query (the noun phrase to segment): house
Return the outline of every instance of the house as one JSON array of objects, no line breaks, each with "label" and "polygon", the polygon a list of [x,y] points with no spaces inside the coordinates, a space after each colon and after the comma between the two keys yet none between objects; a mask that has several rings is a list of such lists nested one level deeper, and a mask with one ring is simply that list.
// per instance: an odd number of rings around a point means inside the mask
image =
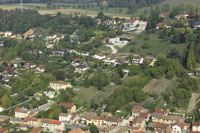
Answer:
[{"label": "house", "polygon": [[177,122],[173,124],[172,127],[172,133],[180,133],[189,131],[190,125],[189,123]]},{"label": "house", "polygon": [[5,133],[9,131],[9,129],[7,128],[1,127],[0,129],[0,133]]},{"label": "house", "polygon": [[107,127],[112,126],[117,126],[118,124],[118,118],[114,117],[106,117],[106,121]]},{"label": "house", "polygon": [[84,64],[76,66],[74,72],[77,73],[82,73],[89,69],[89,66],[87,64]]},{"label": "house", "polygon": [[118,46],[119,47],[123,47],[129,42],[127,40],[123,40],[120,38],[113,38],[109,39],[109,42],[107,42],[111,45]]},{"label": "house", "polygon": [[96,54],[92,57],[99,60],[102,60],[106,58],[106,56],[104,54],[100,53],[98,54]]},{"label": "house", "polygon": [[169,18],[170,14],[168,13],[161,13],[159,16],[159,17],[164,18]]},{"label": "house", "polygon": [[14,110],[15,114],[15,118],[19,118],[23,119],[24,118],[33,116],[35,114],[31,111],[30,111],[27,109],[19,107],[18,107]]},{"label": "house", "polygon": [[130,125],[134,127],[140,127],[141,129],[145,129],[146,125],[145,119],[144,118],[136,117],[138,118],[134,118],[131,122],[130,120]]},{"label": "house", "polygon": [[133,63],[136,65],[142,64],[144,60],[144,58],[140,56],[136,55],[133,57]]},{"label": "house", "polygon": [[108,65],[112,64],[115,64],[117,60],[112,56],[108,56],[110,57],[107,57],[102,61],[106,64],[110,64]]},{"label": "house", "polygon": [[0,112],[3,112],[4,110],[4,109],[0,104]]},{"label": "house", "polygon": [[87,125],[91,125],[92,123],[92,119],[96,118],[97,116],[97,114],[93,112],[85,112],[81,115],[82,123],[83,123]]},{"label": "house", "polygon": [[194,28],[200,28],[200,22],[195,22],[193,25]]},{"label": "house", "polygon": [[182,19],[187,19],[189,15],[190,14],[178,14],[180,15],[176,15],[175,18],[179,20]]},{"label": "house", "polygon": [[165,115],[158,113],[153,113],[151,114],[152,120],[152,122],[155,122],[167,124],[173,124],[177,122],[181,122],[181,117],[177,116],[171,116]]},{"label": "house", "polygon": [[154,65],[157,60],[155,58],[151,57],[146,57],[145,59],[148,63],[150,66],[154,66]]},{"label": "house", "polygon": [[37,72],[42,73],[45,71],[45,65],[39,65],[36,69]]},{"label": "house", "polygon": [[129,127],[129,133],[146,133],[143,131],[141,130],[144,130],[139,127]]},{"label": "house", "polygon": [[59,107],[63,107],[62,106],[66,108],[67,109],[69,114],[75,112],[76,112],[76,106],[73,104],[65,103],[61,103],[60,102]]},{"label": "house", "polygon": [[29,68],[35,68],[36,66],[36,64],[32,62],[28,62],[27,64],[26,62],[26,67]]},{"label": "house", "polygon": [[101,116],[98,116],[92,119],[92,123],[90,124],[93,124],[97,126],[98,127],[106,127],[107,126],[106,122],[106,118]]},{"label": "house", "polygon": [[156,108],[154,111],[154,113],[163,114],[164,115],[168,115],[168,112],[163,110],[162,108]]},{"label": "house", "polygon": [[124,22],[121,27],[123,32],[131,32],[135,31],[135,33],[141,33],[141,32],[146,30],[147,22],[143,21],[140,21],[136,19],[132,19],[128,22]]},{"label": "house", "polygon": [[53,81],[55,82],[50,82],[49,86],[50,88],[55,90],[58,91],[62,89],[71,88],[72,88],[72,86],[69,82],[59,81]]},{"label": "house", "polygon": [[101,19],[96,19],[97,24],[100,25],[102,21]]},{"label": "house", "polygon": [[6,31],[8,32],[4,32],[4,37],[7,37],[12,36],[12,32],[10,31]]},{"label": "house", "polygon": [[33,128],[30,132],[31,133],[40,133],[44,130],[43,129],[42,127],[35,127],[37,128]]},{"label": "house", "polygon": [[0,47],[3,47],[4,45],[3,41],[0,41]]},{"label": "house", "polygon": [[81,59],[80,58],[77,58],[73,59],[73,60],[71,64],[73,65],[71,66],[79,66],[81,62]]},{"label": "house", "polygon": [[71,116],[72,115],[69,115],[65,113],[60,113],[59,116],[59,121],[64,122],[68,122],[69,124]]},{"label": "house", "polygon": [[90,131],[89,130],[85,131],[79,128],[78,129],[74,129],[70,131],[67,132],[69,133],[90,133]]},{"label": "house", "polygon": [[112,126],[108,126],[110,127],[106,127],[100,130],[99,133],[129,133],[128,128],[122,127]]},{"label": "house", "polygon": [[152,123],[150,122],[147,127],[147,130],[151,132],[156,132],[157,133],[161,132],[162,133],[163,132],[164,133],[164,131],[166,131],[169,126],[168,124],[158,123],[159,122],[155,123]]},{"label": "house", "polygon": [[61,132],[65,130],[65,126],[64,123],[61,122],[57,120],[43,119],[41,119],[40,124],[40,125],[43,129],[45,131],[52,132],[56,132],[61,131]]},{"label": "house", "polygon": [[23,123],[30,126],[35,127],[39,127],[40,125],[40,120],[37,118],[30,117],[26,117],[25,119],[24,117]]},{"label": "house", "polygon": [[159,22],[158,24],[157,22],[156,29],[167,28],[168,28],[167,24],[163,22]]},{"label": "house", "polygon": [[129,120],[123,119],[124,118],[119,118],[118,121],[118,126],[125,127],[127,127],[129,124]]},{"label": "house", "polygon": [[53,91],[44,91],[45,96],[49,98],[49,99],[53,99],[55,96],[55,92]]},{"label": "house", "polygon": [[140,117],[141,113],[148,113],[148,110],[141,106],[134,106],[132,109],[132,114],[133,118]]},{"label": "house", "polygon": [[200,131],[200,122],[193,122],[192,125],[192,131]]}]

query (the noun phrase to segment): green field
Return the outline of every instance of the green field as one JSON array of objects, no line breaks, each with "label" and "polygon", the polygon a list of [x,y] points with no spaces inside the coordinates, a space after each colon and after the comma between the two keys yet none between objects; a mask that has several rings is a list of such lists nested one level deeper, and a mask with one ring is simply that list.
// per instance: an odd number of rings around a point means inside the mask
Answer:
[{"label": "green field", "polygon": [[158,38],[158,34],[160,33],[152,34],[143,33],[140,35],[134,35],[133,42],[128,44],[124,47],[120,49],[119,48],[119,53],[131,53],[130,50],[133,46],[135,48],[135,52],[132,54],[139,54],[145,56],[155,56],[153,57],[163,56],[167,55],[170,51],[171,49],[176,48],[179,52],[181,56],[184,52],[184,50],[187,46],[187,44],[171,44],[170,41],[166,41]]},{"label": "green field", "polygon": [[110,96],[110,95],[114,90],[117,86],[108,86],[104,88],[103,91],[99,91],[94,87],[90,87],[86,88],[84,87],[80,88],[80,89],[77,93],[73,99],[74,103],[79,104],[77,105],[82,105],[89,106],[92,101],[93,101],[97,103],[101,103],[101,101],[102,101]]}]

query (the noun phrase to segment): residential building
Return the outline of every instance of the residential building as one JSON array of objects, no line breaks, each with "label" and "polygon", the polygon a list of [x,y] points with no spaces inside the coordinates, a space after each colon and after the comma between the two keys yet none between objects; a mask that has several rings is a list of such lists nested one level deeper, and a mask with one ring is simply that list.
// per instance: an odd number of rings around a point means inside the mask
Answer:
[{"label": "residential building", "polygon": [[181,122],[181,117],[177,116],[170,116],[157,113],[153,113],[151,114],[152,120],[152,122],[155,122],[167,124],[173,124],[177,122]]},{"label": "residential building", "polygon": [[60,113],[59,116],[59,121],[63,122],[67,122],[70,123],[70,121],[71,115],[69,115],[65,113]]},{"label": "residential building", "polygon": [[200,131],[200,122],[193,122],[192,125],[192,131]]},{"label": "residential building", "polygon": [[44,130],[43,129],[42,127],[35,127],[37,128],[33,128],[30,132],[31,133],[40,133]]},{"label": "residential building", "polygon": [[36,69],[37,72],[42,73],[45,71],[45,65],[39,65]]},{"label": "residential building", "polygon": [[135,117],[133,118],[140,117],[140,114],[143,113],[148,113],[148,110],[141,106],[134,106],[132,109],[132,116]]},{"label": "residential building", "polygon": [[127,40],[121,40],[121,38],[113,38],[109,39],[109,44],[112,45],[120,47],[124,47],[128,42]]},{"label": "residential building", "polygon": [[3,112],[4,110],[4,109],[0,104],[0,112]]},{"label": "residential building", "polygon": [[104,54],[100,53],[98,54],[96,54],[92,57],[99,60],[102,60],[106,58],[106,56]]},{"label": "residential building", "polygon": [[106,121],[107,127],[112,126],[117,126],[118,124],[118,118],[114,117],[106,117]]},{"label": "residential building", "polygon": [[178,14],[180,15],[176,15],[175,18],[179,20],[182,19],[187,19],[189,15],[190,14]]},{"label": "residential building", "polygon": [[66,108],[67,109],[69,114],[75,112],[76,112],[76,106],[74,104],[64,103],[60,103],[59,106],[60,108],[62,106]]},{"label": "residential building", "polygon": [[200,22],[195,22],[193,25],[194,28],[200,28]]},{"label": "residential building", "polygon": [[119,119],[118,120],[118,126],[124,127],[128,127],[129,125],[129,120],[128,120],[121,118]]},{"label": "residential building", "polygon": [[140,56],[136,55],[133,57],[133,63],[136,65],[142,64],[144,60],[144,58]]},{"label": "residential building", "polygon": [[14,110],[15,114],[15,118],[23,118],[21,119],[28,117],[30,117],[34,115],[34,112],[31,111],[27,109],[19,107],[18,107]]},{"label": "residential building", "polygon": [[72,88],[72,86],[69,82],[59,81],[53,81],[55,82],[50,82],[49,86],[50,88],[55,90],[58,91],[62,89],[71,88]]},{"label": "residential building", "polygon": [[170,14],[168,13],[162,13],[158,16],[164,18],[169,18]]},{"label": "residential building", "polygon": [[167,24],[163,22],[159,22],[158,24],[157,22],[156,29],[167,28],[168,28]]},{"label": "residential building", "polygon": [[177,122],[173,124],[172,127],[172,133],[183,133],[189,131],[190,125],[189,123]]},{"label": "residential building", "polygon": [[43,129],[45,131],[52,132],[55,133],[53,132],[64,131],[65,130],[65,126],[64,123],[61,122],[57,120],[42,119],[41,118],[40,125]]},{"label": "residential building", "polygon": [[9,131],[9,129],[8,128],[0,127],[0,133],[5,133]]},{"label": "residential building", "polygon": [[23,123],[27,125],[29,125],[35,127],[39,127],[40,125],[40,120],[37,118],[30,117],[26,117],[25,119],[24,117]]},{"label": "residential building", "polygon": [[50,99],[56,98],[55,97],[55,92],[53,91],[44,91],[45,96],[46,96]]},{"label": "residential building", "polygon": [[74,72],[77,73],[82,73],[89,69],[89,66],[87,64],[83,64],[81,65],[75,66],[75,68]]},{"label": "residential building", "polygon": [[77,58],[73,59],[73,60],[71,64],[73,65],[71,66],[79,66],[81,63],[81,59],[80,58]]}]

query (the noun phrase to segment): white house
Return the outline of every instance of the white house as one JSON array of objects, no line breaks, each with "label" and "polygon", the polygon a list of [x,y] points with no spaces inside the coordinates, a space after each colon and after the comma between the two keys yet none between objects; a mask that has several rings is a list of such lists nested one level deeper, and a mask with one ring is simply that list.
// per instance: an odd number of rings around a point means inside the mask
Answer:
[{"label": "white house", "polygon": [[140,56],[134,56],[133,59],[133,63],[137,65],[142,64],[144,60],[144,58]]},{"label": "white house", "polygon": [[109,39],[109,44],[116,46],[123,47],[124,46],[129,42],[126,40],[122,40],[119,38],[113,38]]},{"label": "white house", "polygon": [[81,64],[83,65],[79,65],[75,67],[75,71],[73,72],[78,73],[82,73],[89,69],[89,66],[86,64]]},{"label": "white house", "polygon": [[66,122],[70,123],[71,115],[69,115],[65,113],[60,113],[59,116],[59,121],[62,122]]},{"label": "white house", "polygon": [[36,70],[37,72],[42,73],[45,71],[45,65],[41,65],[37,67]]},{"label": "white house", "polygon": [[129,120],[124,119],[120,118],[122,119],[118,119],[118,126],[125,127],[129,126]]},{"label": "white house", "polygon": [[0,104],[0,112],[3,112],[4,110],[4,109]]},{"label": "white house", "polygon": [[192,125],[192,131],[200,131],[200,123],[198,122],[193,122]]},{"label": "white house", "polygon": [[8,31],[4,33],[4,37],[12,36],[12,32],[10,31]]},{"label": "white house", "polygon": [[188,131],[190,127],[190,124],[189,123],[177,122],[173,124],[172,127],[172,133],[183,133]]},{"label": "white house", "polygon": [[19,107],[18,107],[14,110],[15,114],[15,118],[22,118],[23,119],[24,118],[33,116],[34,112],[31,111],[27,109]]},{"label": "white house", "polygon": [[50,82],[49,87],[57,91],[62,90],[60,89],[72,88],[72,86],[69,82],[59,81],[53,81],[55,82]]},{"label": "white house", "polygon": [[117,59],[113,58],[115,57],[110,56],[106,58],[102,61],[106,64],[115,64],[117,61]]},{"label": "white house", "polygon": [[55,133],[59,131],[64,131],[65,130],[65,126],[64,123],[57,120],[42,119],[41,120],[40,125],[44,130],[45,131],[51,132]]},{"label": "white house", "polygon": [[73,65],[71,66],[79,66],[81,62],[81,59],[80,58],[77,58],[73,59],[73,60],[71,64]]},{"label": "white house", "polygon": [[102,60],[106,58],[107,57],[103,54],[99,53],[100,54],[96,54],[92,57],[99,60]]},{"label": "white house", "polygon": [[141,113],[148,113],[148,110],[141,106],[134,106],[132,109],[132,116],[135,117],[133,118],[140,117]]}]

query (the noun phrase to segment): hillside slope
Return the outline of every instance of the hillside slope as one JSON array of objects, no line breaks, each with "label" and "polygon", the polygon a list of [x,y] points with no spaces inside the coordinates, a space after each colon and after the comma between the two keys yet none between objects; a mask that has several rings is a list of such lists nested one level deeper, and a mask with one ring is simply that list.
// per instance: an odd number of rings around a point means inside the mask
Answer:
[{"label": "hillside slope", "polygon": [[166,3],[170,5],[174,5],[183,3],[188,1],[193,2],[196,4],[198,4],[200,7],[200,0],[166,0],[161,4],[166,4]]}]

